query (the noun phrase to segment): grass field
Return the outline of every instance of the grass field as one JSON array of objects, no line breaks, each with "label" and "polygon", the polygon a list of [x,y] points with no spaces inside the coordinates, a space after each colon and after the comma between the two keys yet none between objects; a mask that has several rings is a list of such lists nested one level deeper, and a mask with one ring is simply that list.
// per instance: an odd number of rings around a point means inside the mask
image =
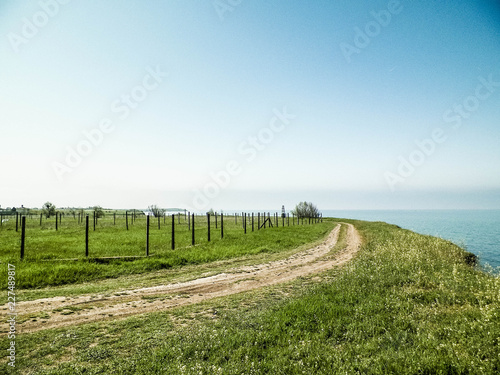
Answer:
[{"label": "grass field", "polygon": [[[98,323],[22,335],[17,339],[18,371],[24,374],[150,374],[155,373],[178,374],[406,374],[496,374],[500,372],[500,278],[479,271],[470,266],[470,254],[447,241],[410,232],[388,224],[348,221],[354,223],[366,241],[357,257],[346,267],[325,272],[320,277],[303,278],[286,284],[257,290],[173,310],[138,316],[119,321]],[[302,228],[317,230],[322,226],[311,226]],[[7,341],[2,339],[2,347],[6,347]],[[239,239],[227,241],[228,246]]]},{"label": "grass field", "polygon": [[[138,216],[134,222],[129,217],[129,230],[126,229],[124,216],[118,215],[115,222],[113,215],[109,213],[102,219],[98,219],[95,232],[91,223],[89,237],[89,259],[85,258],[85,225],[72,217],[65,217],[55,230],[55,218],[43,219],[41,227],[38,216],[27,220],[25,254],[24,260],[20,262],[20,230],[15,232],[15,219],[5,223],[0,229],[0,261],[17,265],[17,288],[36,288],[86,282],[125,275],[138,274],[192,264],[200,264],[249,255],[279,252],[297,247],[316,240],[327,234],[334,227],[331,221],[313,224],[305,221],[299,225],[291,220],[284,223],[280,218],[278,227],[257,229],[257,216],[255,215],[254,232],[252,232],[251,221],[247,219],[247,234],[244,233],[241,217],[228,216],[224,218],[224,239],[221,238],[221,224],[219,215],[217,229],[215,223],[215,218],[211,217],[211,241],[208,242],[207,216],[195,216],[195,246],[192,246],[192,233],[189,229],[188,220],[182,215],[175,218],[175,250],[171,250],[171,217],[160,219],[160,230],[156,218],[150,219],[149,252],[150,256],[146,258],[146,216]],[[137,259],[95,259],[99,257],[131,257],[129,256],[145,257]],[[7,276],[2,278],[2,285],[6,288]],[[6,268],[1,270],[1,275],[6,275]]]}]

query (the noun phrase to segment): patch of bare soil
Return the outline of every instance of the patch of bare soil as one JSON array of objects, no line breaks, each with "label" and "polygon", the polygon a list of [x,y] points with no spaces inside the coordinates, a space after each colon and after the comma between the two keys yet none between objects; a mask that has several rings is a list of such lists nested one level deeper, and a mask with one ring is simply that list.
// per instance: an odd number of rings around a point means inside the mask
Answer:
[{"label": "patch of bare soil", "polygon": [[[353,225],[347,223],[347,235],[345,248],[334,254],[328,254],[338,241],[340,227],[340,223],[320,245],[297,253],[285,259],[262,264],[228,269],[226,272],[189,281],[139,289],[122,291],[111,296],[97,295],[84,295],[73,298],[59,297],[47,298],[17,303],[17,311],[22,312],[17,327],[18,333],[27,333],[109,319],[115,320],[129,316],[163,310],[196,303],[213,298],[229,295],[293,280],[298,277],[318,273],[332,268],[341,266],[350,261],[361,245],[361,238]],[[22,322],[23,317],[37,316]]]}]

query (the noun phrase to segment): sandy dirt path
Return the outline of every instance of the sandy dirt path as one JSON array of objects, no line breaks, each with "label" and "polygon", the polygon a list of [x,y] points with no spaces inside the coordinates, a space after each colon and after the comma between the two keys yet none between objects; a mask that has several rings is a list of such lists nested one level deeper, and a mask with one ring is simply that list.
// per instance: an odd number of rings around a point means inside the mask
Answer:
[{"label": "sandy dirt path", "polygon": [[347,223],[347,235],[345,248],[333,254],[328,254],[337,243],[341,225],[339,224],[320,245],[297,253],[285,259],[262,264],[227,269],[226,272],[185,282],[131,290],[125,290],[110,296],[98,295],[83,295],[71,298],[61,297],[48,298],[16,303],[17,311],[21,312],[21,317],[36,314],[39,318],[27,320],[17,325],[18,333],[27,333],[110,319],[114,320],[129,316],[163,310],[196,303],[213,298],[229,295],[293,280],[298,277],[321,272],[344,264],[351,260],[361,244],[361,238],[353,225]]}]

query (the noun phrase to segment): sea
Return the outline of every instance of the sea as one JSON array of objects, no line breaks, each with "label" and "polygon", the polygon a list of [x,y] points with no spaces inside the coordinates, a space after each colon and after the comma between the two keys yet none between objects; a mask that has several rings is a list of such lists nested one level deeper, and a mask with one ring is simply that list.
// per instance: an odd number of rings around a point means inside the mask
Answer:
[{"label": "sea", "polygon": [[418,233],[436,236],[450,241],[473,253],[479,257],[479,263],[485,270],[500,275],[500,210],[321,210],[324,217],[346,218],[370,221],[381,221],[397,225],[401,227]]}]

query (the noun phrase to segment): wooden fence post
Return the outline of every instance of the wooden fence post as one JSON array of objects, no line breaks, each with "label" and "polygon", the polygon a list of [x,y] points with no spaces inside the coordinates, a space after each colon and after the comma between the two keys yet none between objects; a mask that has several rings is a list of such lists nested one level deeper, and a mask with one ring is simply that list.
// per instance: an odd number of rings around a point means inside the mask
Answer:
[{"label": "wooden fence post", "polygon": [[129,230],[128,221],[128,212],[127,210],[125,214],[126,220],[126,230]]},{"label": "wooden fence post", "polygon": [[[171,236],[172,240],[171,243],[171,249],[174,250],[175,248],[175,214],[172,214],[172,231]],[[180,218],[180,212],[179,214],[179,220]]]},{"label": "wooden fence post", "polygon": [[160,231],[160,217],[159,215],[157,219],[158,221],[158,228]]},{"label": "wooden fence post", "polygon": [[21,221],[21,259],[25,258],[24,257],[25,243],[25,231],[26,217],[24,216],[22,216]]},{"label": "wooden fence post", "polygon": [[192,217],[192,244],[194,247],[195,243],[195,215],[193,212]]},{"label": "wooden fence post", "polygon": [[215,227],[217,230],[218,226],[218,222],[217,224],[218,221],[217,216],[217,212],[215,212]]},{"label": "wooden fence post", "polygon": [[58,214],[56,211],[55,218],[55,228],[57,232],[58,229]]},{"label": "wooden fence post", "polygon": [[245,212],[243,216],[242,214],[242,216],[244,231],[245,235],[247,232],[247,224],[246,226],[247,219],[247,215]]},{"label": "wooden fence post", "polygon": [[254,214],[252,211],[252,233],[254,230]]},{"label": "wooden fence post", "polygon": [[192,213],[188,212],[188,232],[191,228],[191,214]]},{"label": "wooden fence post", "polygon": [[146,256],[149,256],[149,237],[150,219],[150,215],[147,215],[147,220],[146,227],[147,225],[146,232]]},{"label": "wooden fence post", "polygon": [[88,257],[89,255],[89,215],[86,215],[86,222],[85,239],[85,256]]},{"label": "wooden fence post", "polygon": [[223,213],[221,213],[221,239],[222,239],[224,235],[223,226]]},{"label": "wooden fence post", "polygon": [[258,225],[257,226],[259,231],[260,229],[260,212],[258,212]]},{"label": "wooden fence post", "polygon": [[208,236],[208,241],[209,243],[211,239],[210,238],[210,214],[211,213],[207,212],[207,224],[208,232],[207,230]]}]

